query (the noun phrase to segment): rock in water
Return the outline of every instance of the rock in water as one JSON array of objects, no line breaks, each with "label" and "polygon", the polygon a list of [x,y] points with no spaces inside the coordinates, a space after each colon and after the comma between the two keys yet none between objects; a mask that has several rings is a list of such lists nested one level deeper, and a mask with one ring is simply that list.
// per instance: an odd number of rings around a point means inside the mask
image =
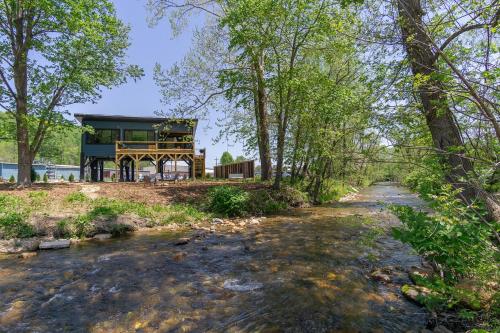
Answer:
[{"label": "rock in water", "polygon": [[109,239],[113,236],[111,234],[107,233],[103,234],[98,234],[93,237],[95,239],[100,240],[104,240]]},{"label": "rock in water", "polygon": [[408,299],[412,301],[421,305],[423,305],[422,303],[423,299],[430,295],[431,294],[431,290],[427,288],[420,286],[416,286],[404,285],[401,289],[403,295]]},{"label": "rock in water", "polygon": [[18,255],[18,258],[22,258],[24,259],[34,257],[38,255],[38,253],[36,252],[23,252]]},{"label": "rock in water", "polygon": [[244,292],[251,291],[262,288],[264,284],[257,282],[241,282],[237,279],[229,279],[224,282],[223,287],[230,290]]},{"label": "rock in water", "polygon": [[390,283],[391,282],[391,278],[390,275],[387,274],[378,269],[377,269],[370,274],[372,278],[372,279],[386,283]]},{"label": "rock in water", "polygon": [[185,245],[189,243],[190,242],[190,238],[189,238],[183,237],[185,238],[181,238],[177,240],[177,241],[173,244],[177,246],[181,245]]},{"label": "rock in water", "polygon": [[59,249],[66,248],[70,247],[70,240],[62,239],[58,239],[60,240],[48,241],[44,241],[40,243],[39,248],[40,249],[44,250],[45,249]]}]

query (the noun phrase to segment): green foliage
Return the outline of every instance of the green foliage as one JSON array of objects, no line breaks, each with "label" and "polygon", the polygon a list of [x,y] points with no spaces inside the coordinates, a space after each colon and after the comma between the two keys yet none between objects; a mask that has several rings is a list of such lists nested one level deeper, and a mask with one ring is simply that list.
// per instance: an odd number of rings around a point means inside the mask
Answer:
[{"label": "green foliage", "polygon": [[0,195],[0,239],[13,238],[25,238],[35,236],[35,229],[28,223],[26,221],[31,212],[39,208],[43,203],[47,196],[46,192],[42,191],[37,191],[30,193],[28,201],[19,197],[7,195]]},{"label": "green foliage", "polygon": [[233,163],[233,158],[231,154],[229,152],[225,151],[222,155],[220,159],[220,164],[223,165]]},{"label": "green foliage", "polygon": [[249,195],[247,192],[238,187],[232,186],[224,185],[211,188],[208,193],[209,203],[209,208],[212,212],[226,216],[242,216],[247,212]]},{"label": "green foliage", "polygon": [[13,176],[15,175],[11,175],[9,178],[9,183],[15,183],[16,181],[15,177]]},{"label": "green foliage", "polygon": [[66,180],[65,179],[64,175],[61,175],[60,179],[62,180]]},{"label": "green foliage", "polygon": [[48,174],[46,173],[44,173],[43,180],[44,183],[47,183],[48,181]]},{"label": "green foliage", "polygon": [[74,182],[75,180],[75,178],[73,174],[72,173],[69,175],[69,179],[68,177],[69,182]]},{"label": "green foliage", "polygon": [[87,201],[88,199],[88,197],[83,193],[79,191],[76,191],[71,193],[64,198],[64,201],[68,203],[83,203]]},{"label": "green foliage", "polygon": [[491,274],[494,270],[494,247],[490,240],[491,230],[482,220],[483,216],[477,214],[478,207],[466,207],[457,198],[457,190],[453,190],[450,185],[442,185],[440,195],[433,195],[434,200],[432,205],[435,211],[432,215],[427,213],[416,211],[410,207],[402,206],[392,206],[391,210],[403,221],[403,227],[394,229],[394,236],[399,239],[410,244],[420,254],[430,259],[441,267],[447,281],[455,281],[460,278],[480,275],[482,276]]},{"label": "green foliage", "polygon": [[286,202],[278,200],[273,194],[273,191],[263,189],[251,192],[248,201],[248,210],[254,214],[260,215],[261,214],[274,214],[286,209],[288,206]]},{"label": "green foliage", "polygon": [[356,190],[352,186],[332,179],[324,180],[320,193],[318,200],[321,203],[326,203],[330,202],[337,201],[342,197]]},{"label": "green foliage", "polygon": [[26,238],[34,236],[35,232],[33,227],[27,223],[24,222],[26,217],[21,214],[17,213],[12,213],[0,217],[0,239],[19,238]]}]

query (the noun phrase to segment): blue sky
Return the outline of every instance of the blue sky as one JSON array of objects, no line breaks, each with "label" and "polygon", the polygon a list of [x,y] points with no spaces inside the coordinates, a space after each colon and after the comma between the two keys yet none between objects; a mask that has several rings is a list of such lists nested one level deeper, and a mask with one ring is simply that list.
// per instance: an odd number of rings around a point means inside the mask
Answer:
[{"label": "blue sky", "polygon": [[[69,108],[70,113],[91,113],[138,116],[154,116],[155,111],[168,108],[160,103],[160,95],[153,79],[153,68],[156,62],[167,68],[182,58],[188,51],[191,45],[191,35],[192,27],[174,39],[167,19],[163,20],[157,27],[149,28],[147,21],[148,13],[146,7],[146,0],[114,0],[119,18],[131,27],[130,38],[131,45],[128,51],[128,63],[140,65],[145,70],[145,75],[140,81],[128,83],[103,92],[102,97],[96,104],[86,104],[74,105]],[[207,156],[206,165],[211,166],[215,164],[215,157],[219,158],[226,149],[226,141],[213,146],[213,141],[219,130],[214,126],[215,118],[210,123],[211,128],[207,129],[208,121],[200,121],[197,132],[196,141],[197,148],[207,147]],[[229,138],[229,150],[233,156],[242,155],[242,143]],[[202,20],[198,19],[194,22]]]}]

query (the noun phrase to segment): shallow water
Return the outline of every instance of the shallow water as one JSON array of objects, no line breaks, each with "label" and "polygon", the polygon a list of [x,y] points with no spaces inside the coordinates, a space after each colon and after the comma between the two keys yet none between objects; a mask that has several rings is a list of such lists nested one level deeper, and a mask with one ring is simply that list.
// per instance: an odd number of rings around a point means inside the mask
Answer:
[{"label": "shallow water", "polygon": [[[165,233],[142,233],[128,237],[101,242],[89,242],[64,250],[40,252],[38,256],[23,260],[10,256],[0,258],[0,332],[203,332],[207,331],[222,332],[398,332],[424,327],[428,317],[423,309],[405,300],[399,292],[399,285],[409,281],[403,269],[420,263],[420,259],[410,253],[409,248],[388,236],[388,228],[398,222],[382,210],[382,202],[405,204],[422,207],[420,200],[406,190],[389,183],[376,185],[364,190],[352,201],[334,205],[297,210],[286,216],[268,218],[259,226],[250,228],[240,233],[222,233],[208,234],[182,246],[174,246],[173,241],[185,234]],[[372,268],[393,265],[400,274],[396,276],[394,284],[384,285],[370,279],[368,275]]]}]

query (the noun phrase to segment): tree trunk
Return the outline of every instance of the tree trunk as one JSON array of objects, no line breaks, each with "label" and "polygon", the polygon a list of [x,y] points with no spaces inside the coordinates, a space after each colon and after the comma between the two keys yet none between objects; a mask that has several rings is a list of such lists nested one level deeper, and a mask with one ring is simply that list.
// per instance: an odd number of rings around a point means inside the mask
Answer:
[{"label": "tree trunk", "polygon": [[423,81],[418,88],[418,92],[422,105],[422,109],[435,146],[443,162],[446,179],[455,187],[462,189],[461,198],[467,204],[479,197],[484,200],[493,218],[500,220],[500,211],[498,202],[476,187],[466,180],[474,172],[470,160],[464,157],[465,147],[458,128],[448,104],[447,96],[443,85],[438,78],[438,69],[435,62],[437,58],[432,48],[433,42],[426,32],[422,18],[424,14],[420,0],[398,0],[399,25],[401,29],[403,42],[410,62],[413,75],[422,77]]},{"label": "tree trunk", "polygon": [[21,116],[19,110],[16,118],[17,132],[18,159],[18,169],[17,184],[21,186],[31,186],[31,176],[32,158],[30,152],[29,136],[28,133],[27,122],[25,116]]},{"label": "tree trunk", "polygon": [[15,34],[15,41],[13,44],[13,50],[15,55],[15,59],[13,64],[14,74],[14,81],[16,93],[16,130],[18,150],[18,176],[17,183],[21,186],[31,186],[31,169],[33,158],[30,151],[28,119],[28,100],[27,96],[28,86],[28,73],[27,69],[28,45],[30,38],[29,33],[25,33],[25,24],[27,24],[23,6],[20,5],[14,18]]},{"label": "tree trunk", "polygon": [[262,55],[261,54],[258,58],[254,59],[254,68],[256,76],[257,86],[257,111],[258,115],[257,119],[259,148],[259,152],[261,163],[261,180],[270,180],[272,175],[271,164],[270,143],[268,125],[267,102],[268,102],[266,88],[265,90],[264,67]]}]

